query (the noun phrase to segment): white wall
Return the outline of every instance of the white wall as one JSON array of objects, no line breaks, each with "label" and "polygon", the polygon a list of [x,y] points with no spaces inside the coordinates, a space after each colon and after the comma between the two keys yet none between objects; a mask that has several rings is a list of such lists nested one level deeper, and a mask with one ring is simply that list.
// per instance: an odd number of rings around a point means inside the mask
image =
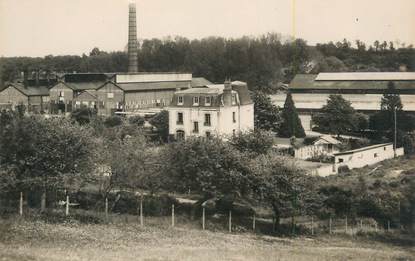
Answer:
[{"label": "white wall", "polygon": [[[248,131],[254,128],[254,112],[253,105],[251,105],[222,107],[215,108],[193,107],[168,107],[169,115],[169,134],[176,134],[176,130],[183,130],[186,137],[191,136],[206,136],[207,131],[214,135],[232,135],[235,129],[235,133]],[[206,112],[211,115],[211,126],[204,126]],[[183,113],[183,124],[178,125],[177,122],[179,112]],[[195,121],[199,122],[199,133],[194,133],[193,130]],[[233,112],[235,112],[235,122],[233,122]]]},{"label": "white wall", "polygon": [[[393,144],[384,144],[383,146],[373,147],[375,148],[370,148],[366,150],[357,150],[351,153],[342,155],[335,155],[335,167],[337,171],[340,166],[348,166],[349,169],[358,168],[365,167],[363,166],[371,165],[375,164],[384,160],[393,158],[394,156]],[[400,149],[398,149],[400,154],[404,155],[403,154]],[[343,160],[343,162],[339,161]]]},{"label": "white wall", "polygon": [[[353,108],[357,110],[380,110],[380,105],[383,94],[342,94],[343,98],[351,102]],[[327,100],[330,94],[318,93],[293,93],[292,95],[295,105],[297,109],[319,109],[323,106],[327,104]],[[400,95],[403,106],[403,110],[408,111],[415,111],[415,95],[402,94]],[[282,108],[284,105],[286,94],[277,94],[275,95],[271,95],[271,99],[274,104]]]},{"label": "white wall", "polygon": [[119,83],[143,82],[154,82],[175,81],[189,81],[189,87],[191,87],[192,74],[180,73],[137,73],[135,74],[117,74],[116,77],[116,82]]}]

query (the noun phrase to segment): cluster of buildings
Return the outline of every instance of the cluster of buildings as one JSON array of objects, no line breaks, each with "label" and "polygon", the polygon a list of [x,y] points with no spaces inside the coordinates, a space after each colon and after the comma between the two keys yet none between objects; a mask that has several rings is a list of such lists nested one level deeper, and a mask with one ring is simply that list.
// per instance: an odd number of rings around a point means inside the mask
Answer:
[{"label": "cluster of buildings", "polygon": [[23,72],[21,80],[6,84],[5,88],[0,91],[0,109],[12,110],[19,106],[25,106],[27,113],[38,113],[66,115],[77,109],[84,107],[96,110],[97,114],[103,116],[110,116],[116,114],[153,114],[166,108],[170,115],[170,134],[179,139],[191,136],[229,135],[254,128],[254,114],[253,103],[249,95],[246,83],[227,81],[223,84],[214,84],[202,77],[193,77],[191,73],[162,72],[158,73],[146,73],[138,72],[138,51],[135,4],[129,4],[128,50],[128,73],[65,73],[44,77],[36,73],[29,79]]}]

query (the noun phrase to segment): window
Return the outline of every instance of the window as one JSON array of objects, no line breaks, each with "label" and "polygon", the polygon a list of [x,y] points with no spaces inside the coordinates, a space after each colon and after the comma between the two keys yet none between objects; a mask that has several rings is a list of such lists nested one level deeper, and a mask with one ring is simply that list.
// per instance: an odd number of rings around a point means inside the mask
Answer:
[{"label": "window", "polygon": [[183,124],[183,113],[179,112],[177,115],[177,122],[176,123],[180,125]]},{"label": "window", "polygon": [[210,138],[211,137],[211,133],[212,132],[208,131],[206,133],[206,138]]},{"label": "window", "polygon": [[180,140],[184,140],[185,136],[185,132],[182,130],[177,130],[176,133],[176,139],[180,141]]},{"label": "window", "polygon": [[210,106],[211,104],[211,97],[205,97],[205,106]]},{"label": "window", "polygon": [[206,115],[205,113],[205,117],[204,126],[211,126],[211,115],[207,113]]},{"label": "window", "polygon": [[232,112],[233,123],[236,123],[236,112]]},{"label": "window", "polygon": [[236,105],[236,95],[234,94],[233,93],[231,97],[232,99],[232,105]]},{"label": "window", "polygon": [[183,105],[183,96],[178,96],[178,105]]},{"label": "window", "polygon": [[107,98],[114,98],[114,93],[107,93]]},{"label": "window", "polygon": [[59,97],[64,97],[64,91],[60,91],[59,93]]},{"label": "window", "polygon": [[384,151],[386,151],[386,147],[382,147],[384,148]]},{"label": "window", "polygon": [[195,133],[199,133],[199,125],[197,121],[195,121],[194,124],[193,132]]},{"label": "window", "polygon": [[376,153],[374,153],[374,158],[378,157],[378,154]]},{"label": "window", "polygon": [[198,106],[199,104],[199,97],[193,97],[193,106]]},{"label": "window", "polygon": [[339,158],[339,161],[337,162],[342,163],[344,160],[341,158]]}]

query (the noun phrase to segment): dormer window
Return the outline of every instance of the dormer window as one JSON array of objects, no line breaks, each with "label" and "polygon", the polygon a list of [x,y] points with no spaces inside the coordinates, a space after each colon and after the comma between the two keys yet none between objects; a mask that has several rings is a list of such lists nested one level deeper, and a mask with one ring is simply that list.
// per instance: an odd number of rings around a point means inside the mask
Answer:
[{"label": "dormer window", "polygon": [[205,97],[205,106],[211,106],[211,97]]},{"label": "dormer window", "polygon": [[178,105],[183,105],[183,96],[178,96]]},{"label": "dormer window", "polygon": [[199,97],[195,96],[194,98],[193,96],[193,106],[198,106],[199,104]]}]

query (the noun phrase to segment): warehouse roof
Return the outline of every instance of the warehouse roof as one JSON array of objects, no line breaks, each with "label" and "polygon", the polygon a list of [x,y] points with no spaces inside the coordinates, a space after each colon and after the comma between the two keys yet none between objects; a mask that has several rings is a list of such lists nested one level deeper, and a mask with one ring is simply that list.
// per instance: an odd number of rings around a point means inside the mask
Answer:
[{"label": "warehouse roof", "polygon": [[11,86],[12,87],[13,87],[22,93],[27,96],[48,96],[49,94],[49,90],[46,86],[30,87],[32,86],[26,87],[25,88],[22,84],[16,83],[11,83],[7,85],[6,84],[6,88]]},{"label": "warehouse roof", "polygon": [[366,81],[397,81],[410,80],[415,81],[415,72],[342,72],[340,73],[319,73],[315,80],[318,81],[361,81],[359,80]]},{"label": "warehouse roof", "polygon": [[65,85],[72,89],[76,91],[91,90],[95,90],[104,85],[104,82],[98,82],[94,81],[90,82],[91,81],[87,81],[85,82],[64,82]]},{"label": "warehouse roof", "polygon": [[206,79],[202,77],[193,77],[191,83],[192,87],[201,87],[212,84],[211,82]]},{"label": "warehouse roof", "polygon": [[[318,74],[320,75],[312,74],[297,74],[290,84],[289,89],[338,89],[342,90],[347,89],[366,90],[375,89],[379,90],[386,89],[390,81],[394,82],[396,89],[415,90],[415,79],[410,81],[410,75],[396,80],[400,74],[385,73],[383,76],[377,74],[377,76],[360,75],[360,77],[353,77],[358,74],[347,74],[347,76],[341,73],[333,73],[333,75],[327,75],[330,73]],[[389,77],[393,74],[395,77]]]},{"label": "warehouse roof", "polygon": [[135,91],[156,90],[170,89],[185,88],[190,88],[190,82],[186,81],[166,81],[164,82],[143,82],[121,83],[117,83],[116,85],[120,87],[122,90],[127,91]]}]

